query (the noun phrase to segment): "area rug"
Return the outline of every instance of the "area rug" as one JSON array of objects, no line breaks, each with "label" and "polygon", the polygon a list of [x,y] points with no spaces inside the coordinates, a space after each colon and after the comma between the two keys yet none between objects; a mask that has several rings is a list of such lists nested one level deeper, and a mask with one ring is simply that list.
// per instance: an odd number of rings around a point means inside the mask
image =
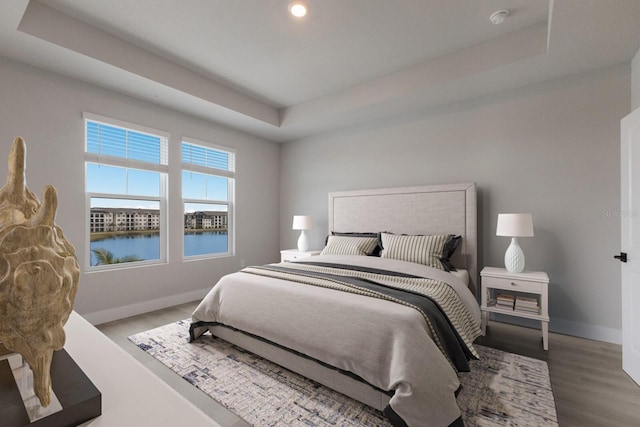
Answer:
[{"label": "area rug", "polygon": [[[251,425],[256,426],[352,426],[391,427],[389,423],[380,412],[257,356],[207,334],[191,344],[187,343],[190,320],[184,320],[128,337],[132,342]],[[557,416],[546,362],[476,345],[482,359],[472,362],[471,372],[459,374],[463,388],[458,400],[466,426],[557,426]]]}]

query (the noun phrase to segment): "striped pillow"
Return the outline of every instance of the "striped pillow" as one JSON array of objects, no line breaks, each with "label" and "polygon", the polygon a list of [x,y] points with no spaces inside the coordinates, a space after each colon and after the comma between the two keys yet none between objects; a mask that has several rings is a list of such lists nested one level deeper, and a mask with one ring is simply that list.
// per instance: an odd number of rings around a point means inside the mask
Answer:
[{"label": "striped pillow", "polygon": [[[368,256],[373,256],[380,257],[380,253],[382,248],[380,237],[380,232],[372,233],[374,232],[340,232],[332,231],[330,235],[338,236],[361,237],[373,237],[377,239],[377,245],[373,248],[371,252],[367,253]],[[325,240],[325,247],[327,243],[329,235]]]},{"label": "striped pillow", "polygon": [[332,235],[328,237],[327,244],[320,255],[366,255],[370,254],[377,244],[378,241],[377,237],[357,237]]},{"label": "striped pillow", "polygon": [[389,258],[412,262],[426,265],[437,269],[446,270],[441,260],[449,234],[428,236],[422,235],[396,235],[382,232],[381,237],[383,249],[381,253],[381,258]]}]

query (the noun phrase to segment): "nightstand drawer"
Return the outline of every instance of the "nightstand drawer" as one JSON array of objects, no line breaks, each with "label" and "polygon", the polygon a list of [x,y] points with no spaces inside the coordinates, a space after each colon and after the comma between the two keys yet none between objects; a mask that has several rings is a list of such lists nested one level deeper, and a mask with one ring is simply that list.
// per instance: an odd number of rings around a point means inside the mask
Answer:
[{"label": "nightstand drawer", "polygon": [[306,258],[310,256],[309,254],[287,254],[282,256],[282,260],[285,261],[291,261],[299,259]]},{"label": "nightstand drawer", "polygon": [[483,281],[487,287],[498,289],[540,294],[542,290],[543,283],[506,278],[487,277],[483,277]]},{"label": "nightstand drawer", "polygon": [[288,262],[313,256],[319,255],[322,251],[307,251],[303,252],[293,249],[286,250],[281,250],[281,262]]}]

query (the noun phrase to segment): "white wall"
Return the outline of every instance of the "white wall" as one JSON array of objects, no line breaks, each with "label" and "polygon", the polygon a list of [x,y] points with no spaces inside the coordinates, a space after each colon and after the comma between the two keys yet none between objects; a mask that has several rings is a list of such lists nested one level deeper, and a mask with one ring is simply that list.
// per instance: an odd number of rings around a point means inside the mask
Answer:
[{"label": "white wall", "polygon": [[281,157],[281,247],[295,247],[297,233],[290,228],[292,215],[305,212],[314,216],[316,227],[310,234],[313,248],[321,248],[327,233],[327,193],[331,191],[475,181],[479,192],[479,266],[502,266],[508,239],[495,236],[497,214],[501,212],[532,212],[536,237],[519,239],[526,255],[527,270],[546,270],[550,277],[550,330],[620,343],[620,265],[612,256],[620,251],[620,222],[617,214],[620,204],[620,119],[630,111],[630,68],[628,64],[444,108],[284,144]]},{"label": "white wall", "polygon": [[631,64],[631,109],[632,111],[640,107],[640,51],[638,51],[634,57]]},{"label": "white wall", "polygon": [[[278,261],[279,193],[279,145],[274,143],[166,109],[152,104],[0,58],[0,159],[6,159],[11,142],[18,135],[25,138],[27,145],[27,182],[32,191],[40,195],[44,186],[50,183],[57,188],[59,204],[56,219],[70,242],[75,246],[80,265],[84,266],[88,252],[84,216],[85,203],[84,188],[84,125],[82,113],[86,111],[166,131],[171,134],[170,149],[175,148],[183,135],[237,148],[236,199],[236,255],[232,257],[185,262],[181,262],[182,208],[179,194],[180,182],[170,182],[169,215],[181,217],[170,230],[169,263],[164,265],[122,269],[117,271],[82,273],[74,309],[96,323],[200,298],[222,275],[238,270],[242,258],[250,265]],[[6,160],[0,163],[0,176],[7,176]]]}]

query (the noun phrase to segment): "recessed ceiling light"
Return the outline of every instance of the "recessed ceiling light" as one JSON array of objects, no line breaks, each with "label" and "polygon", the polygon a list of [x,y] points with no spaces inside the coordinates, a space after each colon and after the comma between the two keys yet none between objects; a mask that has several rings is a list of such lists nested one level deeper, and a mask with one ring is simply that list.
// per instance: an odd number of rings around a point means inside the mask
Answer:
[{"label": "recessed ceiling light", "polygon": [[503,23],[509,14],[509,10],[501,10],[494,12],[489,18],[491,22],[492,23],[496,25]]},{"label": "recessed ceiling light", "polygon": [[307,14],[309,10],[309,6],[303,1],[295,0],[297,1],[292,1],[289,5],[289,12],[294,16],[297,18],[301,18],[307,15]]}]

